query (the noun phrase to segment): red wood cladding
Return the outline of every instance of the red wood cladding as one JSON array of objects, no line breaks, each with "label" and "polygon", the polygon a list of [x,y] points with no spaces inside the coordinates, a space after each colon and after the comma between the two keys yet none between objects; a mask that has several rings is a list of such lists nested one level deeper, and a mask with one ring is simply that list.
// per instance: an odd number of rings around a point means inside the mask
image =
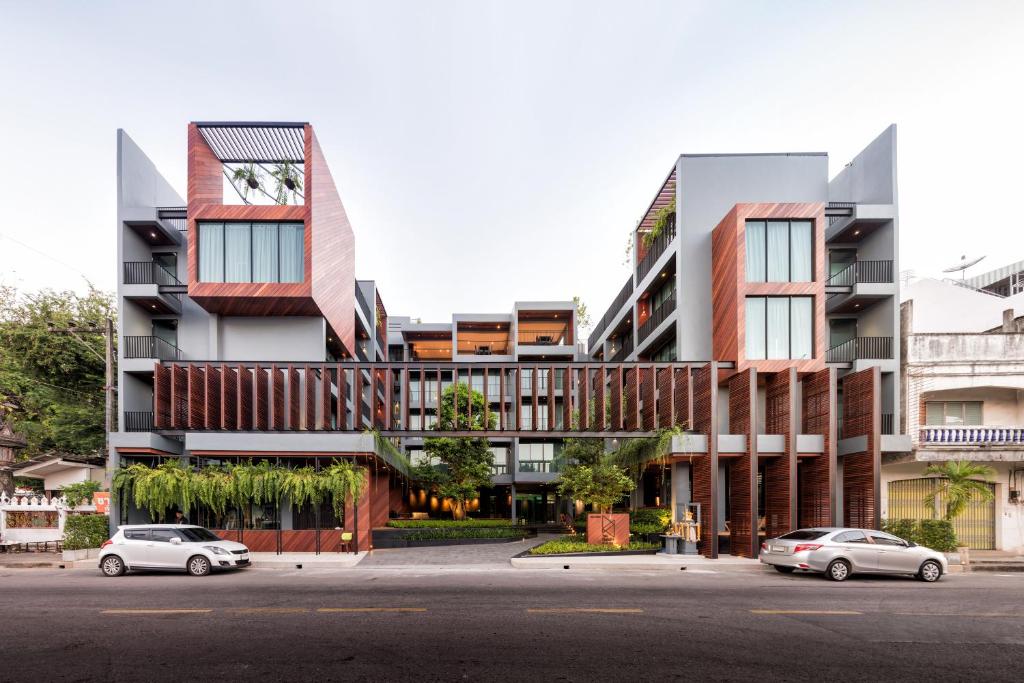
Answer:
[{"label": "red wood cladding", "polygon": [[547,370],[547,429],[552,432],[556,427],[555,408],[555,368],[550,366]]},{"label": "red wood cladding", "polygon": [[343,430],[348,429],[348,398],[349,392],[348,371],[339,364],[336,369],[337,383],[338,388],[337,392],[336,415],[336,428]]},{"label": "red wood cladding", "polygon": [[238,430],[253,430],[253,373],[248,368],[242,367],[238,367],[238,384],[237,405],[238,409],[237,426]]},{"label": "red wood cladding", "polygon": [[158,429],[163,428],[171,424],[171,393],[170,389],[171,379],[171,370],[157,363],[154,370],[154,427]]},{"label": "red wood cladding", "polygon": [[238,374],[235,368],[223,364],[219,370],[221,378],[221,412],[220,429],[232,431],[237,429],[237,388]]},{"label": "red wood cladding", "polygon": [[609,379],[610,421],[609,430],[614,431],[618,431],[622,430],[623,416],[623,372],[621,367],[612,367],[609,372]]},{"label": "red wood cladding", "polygon": [[205,430],[222,429],[221,420],[221,415],[223,403],[223,397],[221,390],[220,373],[219,369],[207,364],[204,369],[205,387],[204,404],[204,418]]},{"label": "red wood cladding", "polygon": [[330,367],[325,367],[321,370],[320,397],[320,418],[317,424],[317,430],[327,430],[331,429],[331,414],[332,392],[332,386],[334,382],[331,377],[332,371]]},{"label": "red wood cladding", "polygon": [[578,425],[579,429],[585,431],[591,429],[591,370],[589,366],[584,366],[580,373],[579,388],[579,402]]},{"label": "red wood cladding", "polygon": [[680,368],[672,368],[674,385],[673,394],[675,426],[682,426],[688,429],[693,427],[694,423],[693,402],[693,388],[690,367],[686,366]]},{"label": "red wood cladding", "polygon": [[714,558],[718,557],[718,531],[716,519],[718,479],[717,422],[717,403],[718,399],[717,368],[715,362],[699,369],[693,376],[693,429],[706,437],[708,444],[707,457],[694,458],[691,466],[692,488],[692,501],[701,505],[701,539],[698,550],[707,557]]},{"label": "red wood cladding", "polygon": [[304,430],[312,430],[316,429],[316,420],[317,388],[318,382],[315,368],[308,367],[304,369],[303,385],[304,401],[302,421],[301,419],[300,428]]},{"label": "red wood cladding", "polygon": [[562,424],[564,429],[572,429],[573,412],[574,408],[573,401],[574,391],[573,380],[575,373],[570,369],[567,368],[563,370],[562,391],[562,407],[563,411]]},{"label": "red wood cladding", "polygon": [[784,453],[778,457],[765,458],[764,478],[765,500],[765,530],[768,538],[775,537],[794,528],[796,518],[797,468],[796,439],[797,429],[796,418],[798,414],[797,397],[797,375],[795,367],[786,371],[773,374],[766,378],[765,433],[784,436]]},{"label": "red wood cladding", "polygon": [[270,371],[257,365],[255,369],[256,390],[255,403],[255,412],[256,420],[255,429],[261,431],[265,431],[269,428],[270,404],[269,394],[270,378]]},{"label": "red wood cladding", "polygon": [[170,366],[171,374],[171,423],[177,425],[187,424],[188,398],[187,369],[183,366],[177,365]]},{"label": "red wood cladding", "polygon": [[657,390],[659,397],[659,402],[657,412],[657,428],[669,428],[673,426],[674,420],[674,392],[672,368],[667,367],[656,370],[657,384]]},{"label": "red wood cladding", "polygon": [[205,384],[202,371],[198,366],[190,365],[187,372],[187,380],[188,412],[187,425],[189,429],[204,429],[205,413],[203,403],[205,391]]},{"label": "red wood cladding", "polygon": [[880,508],[880,441],[881,404],[880,397],[880,369],[876,366],[843,376],[843,438],[865,437],[866,446],[862,451],[845,454],[843,461],[843,523],[849,526],[868,528],[879,528],[881,523]]},{"label": "red wood cladding", "polygon": [[622,407],[624,415],[624,426],[627,431],[636,431],[638,427],[639,393],[639,380],[637,368],[632,368],[625,369],[624,376],[624,398]]},{"label": "red wood cladding", "polygon": [[757,530],[758,526],[758,488],[757,484],[758,458],[756,447],[757,431],[757,372],[752,368],[735,374],[729,381],[729,433],[744,435],[746,443],[745,450],[741,455],[729,459],[728,469],[730,500],[730,547],[732,554],[747,557],[755,557],[758,552]]},{"label": "red wood cladding", "polygon": [[816,457],[803,457],[798,466],[799,496],[798,527],[831,526],[835,524],[833,502],[835,497],[836,467],[837,384],[835,370],[827,368],[803,378],[802,399],[803,433],[824,436],[824,454]]},{"label": "red wood cladding", "polygon": [[[794,366],[801,372],[816,372],[824,367],[827,329],[825,314],[825,282],[826,276],[824,203],[745,203],[735,205],[716,227],[712,235],[712,306],[713,312],[712,341],[713,355],[716,360],[736,362],[737,371],[754,367],[760,372],[779,372]],[[750,360],[746,358],[745,319],[745,300],[746,296],[812,296],[814,300],[814,323],[813,358],[804,360]],[[769,220],[774,219],[808,219],[812,220],[813,248],[813,282],[751,283],[746,281],[745,254],[745,226],[747,220]]]},{"label": "red wood cladding", "polygon": [[271,421],[272,429],[276,431],[281,431],[286,428],[285,387],[285,370],[280,369],[277,365],[273,365],[271,369]]},{"label": "red wood cladding", "polygon": [[652,431],[657,428],[656,401],[656,370],[652,367],[643,367],[638,369],[639,380],[638,395],[641,403],[638,426],[642,431]]},{"label": "red wood cladding", "polygon": [[607,419],[605,393],[607,380],[604,365],[598,367],[592,381],[593,400],[594,406],[592,411],[593,417],[593,423],[591,426],[591,431],[603,431],[606,427]]}]

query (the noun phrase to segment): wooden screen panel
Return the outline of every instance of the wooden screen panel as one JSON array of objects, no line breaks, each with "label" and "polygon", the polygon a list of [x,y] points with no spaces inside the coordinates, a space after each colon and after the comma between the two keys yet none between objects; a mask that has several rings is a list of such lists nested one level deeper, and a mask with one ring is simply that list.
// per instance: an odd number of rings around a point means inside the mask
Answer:
[{"label": "wooden screen panel", "polygon": [[276,431],[283,431],[285,428],[285,370],[273,365],[271,369],[271,428]]},{"label": "wooden screen panel", "polygon": [[238,395],[237,404],[238,410],[237,425],[239,430],[248,430],[253,429],[253,373],[247,368],[243,366],[238,366]]},{"label": "wooden screen panel", "polygon": [[205,424],[205,379],[201,370],[195,365],[188,365],[188,410],[187,429],[203,429]]},{"label": "wooden screen panel", "polygon": [[154,386],[153,393],[154,415],[154,427],[160,429],[169,427],[171,423],[171,371],[157,362],[154,368]]},{"label": "wooden screen panel", "polygon": [[332,388],[333,384],[332,375],[332,369],[327,366],[321,367],[320,388],[320,418],[317,424],[317,430],[330,430],[331,426]]},{"label": "wooden screen panel", "polygon": [[736,373],[729,381],[729,433],[744,435],[746,443],[745,451],[737,457],[730,458],[728,468],[730,513],[730,548],[733,555],[752,557],[757,556],[758,502],[758,487],[757,483],[758,461],[756,446],[756,416],[757,384],[756,371],[752,368]]},{"label": "wooden screen panel", "polygon": [[590,415],[590,408],[591,404],[590,395],[590,389],[591,385],[590,376],[591,372],[589,366],[584,366],[579,375],[578,391],[579,393],[579,419],[578,430],[585,431],[589,429],[591,424]]},{"label": "wooden screen panel", "polygon": [[221,417],[220,430],[237,430],[237,391],[238,375],[235,368],[227,365],[220,365],[221,383]]},{"label": "wooden screen panel", "polygon": [[766,379],[765,420],[765,431],[769,434],[781,434],[784,438],[784,453],[779,457],[765,458],[764,479],[765,534],[771,539],[795,527],[796,515],[796,482],[797,472],[796,449],[796,368],[790,370],[773,374]]},{"label": "wooden screen panel", "polygon": [[219,370],[209,364],[205,364],[203,372],[204,376],[204,400],[205,404],[204,425],[207,430],[219,429],[221,425],[221,390]]},{"label": "wooden screen panel", "polygon": [[286,408],[287,420],[286,429],[291,430],[297,430],[301,428],[301,409],[303,401],[302,396],[300,373],[298,369],[292,366],[288,366],[286,373],[287,394],[286,395]]},{"label": "wooden screen panel", "polygon": [[599,365],[593,378],[593,424],[590,429],[593,431],[602,431],[605,429],[607,420],[606,411],[605,390],[606,386],[606,374],[604,365]]},{"label": "wooden screen panel", "polygon": [[573,429],[572,419],[573,415],[573,398],[574,394],[573,389],[574,382],[573,381],[574,372],[570,367],[563,370],[562,395],[562,428],[566,431]]},{"label": "wooden screen panel", "polygon": [[336,368],[337,388],[336,411],[336,429],[343,431],[348,430],[348,390],[349,384],[347,380],[348,371],[340,364]]},{"label": "wooden screen panel", "polygon": [[549,367],[547,373],[547,429],[550,431],[555,429],[555,373],[556,371],[554,367]]},{"label": "wooden screen panel", "polygon": [[656,376],[657,380],[658,403],[657,410],[657,428],[672,428],[675,424],[674,413],[673,371],[671,367],[665,367],[657,370]]},{"label": "wooden screen panel", "polygon": [[256,424],[255,428],[260,431],[265,431],[269,428],[271,410],[269,394],[270,380],[272,370],[256,365],[255,370],[255,383],[256,387],[255,402],[255,412]]},{"label": "wooden screen panel", "polygon": [[621,366],[614,366],[611,370],[610,400],[611,408],[611,424],[608,428],[613,431],[621,431],[623,422],[623,402],[624,397],[623,390],[623,370]]},{"label": "wooden screen panel", "polygon": [[700,368],[693,376],[693,429],[698,432],[704,434],[708,442],[707,457],[693,458],[692,469],[692,499],[701,505],[701,541],[698,549],[707,557],[716,558],[718,553],[717,497],[718,483],[717,406],[717,364],[713,362]]},{"label": "wooden screen panel", "polygon": [[363,375],[361,366],[355,365],[353,369],[353,431],[362,431],[363,427],[363,413],[362,409],[363,403]]},{"label": "wooden screen panel", "polygon": [[188,425],[188,387],[187,370],[184,366],[171,365],[171,428],[178,429],[185,429]]},{"label": "wooden screen panel", "polygon": [[303,419],[301,423],[301,429],[308,430],[313,430],[317,428],[316,410],[317,400],[317,369],[307,366],[304,370],[303,384],[304,404],[304,410]]},{"label": "wooden screen panel", "polygon": [[639,379],[639,394],[642,401],[642,407],[640,417],[640,428],[644,431],[654,431],[657,427],[656,404],[655,394],[656,378],[656,371],[654,367],[642,367],[638,369]]},{"label": "wooden screen panel", "polygon": [[531,410],[531,430],[535,432],[538,428],[538,409],[539,373],[537,368],[533,367],[529,371],[531,374],[531,391],[532,395]]},{"label": "wooden screen panel", "polygon": [[693,391],[690,365],[673,369],[674,381],[673,399],[674,405],[674,426],[680,426],[686,429],[694,429],[695,420],[693,410]]},{"label": "wooden screen panel", "polygon": [[843,464],[843,521],[845,525],[862,528],[879,528],[881,523],[880,508],[880,415],[881,411],[880,394],[880,369],[876,366],[843,376],[843,438],[866,436],[866,448],[861,452],[845,454]]},{"label": "wooden screen panel", "polygon": [[281,530],[282,552],[314,552],[316,548],[316,530]]},{"label": "wooden screen panel", "polygon": [[803,433],[823,435],[825,447],[823,456],[803,458],[798,467],[798,506],[798,527],[822,526],[831,526],[835,523],[834,506],[834,496],[836,476],[836,427],[837,423],[836,404],[837,389],[834,369],[827,368],[808,376],[803,380],[802,403]]}]

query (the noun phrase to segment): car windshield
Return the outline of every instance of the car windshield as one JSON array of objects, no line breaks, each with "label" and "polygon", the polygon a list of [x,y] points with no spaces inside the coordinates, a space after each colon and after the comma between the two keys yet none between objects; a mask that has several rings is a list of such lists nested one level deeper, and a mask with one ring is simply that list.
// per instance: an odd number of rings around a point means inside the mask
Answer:
[{"label": "car windshield", "polygon": [[176,530],[183,536],[185,540],[190,542],[217,541],[221,540],[218,536],[205,528],[191,527],[181,527]]},{"label": "car windshield", "polygon": [[818,539],[826,535],[829,532],[818,530],[797,530],[781,536],[780,539],[785,540],[813,540]]}]

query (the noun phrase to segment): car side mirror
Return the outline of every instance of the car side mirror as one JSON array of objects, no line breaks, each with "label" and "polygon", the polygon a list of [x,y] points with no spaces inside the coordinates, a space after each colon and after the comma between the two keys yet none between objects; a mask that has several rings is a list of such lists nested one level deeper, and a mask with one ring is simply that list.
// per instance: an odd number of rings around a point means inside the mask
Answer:
[{"label": "car side mirror", "polygon": [[907,545],[908,548],[912,548],[917,547],[917,544],[916,543],[912,541],[908,541],[906,545]]},{"label": "car side mirror", "polygon": [[173,545],[178,545],[181,543],[181,539],[176,537],[172,537],[169,542]]}]

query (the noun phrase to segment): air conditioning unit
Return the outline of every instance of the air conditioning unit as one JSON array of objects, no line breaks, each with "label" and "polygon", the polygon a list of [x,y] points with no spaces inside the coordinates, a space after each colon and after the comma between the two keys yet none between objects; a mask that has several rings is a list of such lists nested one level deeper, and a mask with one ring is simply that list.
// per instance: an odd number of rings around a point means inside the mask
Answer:
[{"label": "air conditioning unit", "polygon": [[490,346],[483,345],[485,346],[478,346],[476,350],[476,355],[492,355],[491,351]]},{"label": "air conditioning unit", "polygon": [[549,335],[538,335],[535,340],[535,343],[539,345],[550,345],[554,343],[554,338]]}]

